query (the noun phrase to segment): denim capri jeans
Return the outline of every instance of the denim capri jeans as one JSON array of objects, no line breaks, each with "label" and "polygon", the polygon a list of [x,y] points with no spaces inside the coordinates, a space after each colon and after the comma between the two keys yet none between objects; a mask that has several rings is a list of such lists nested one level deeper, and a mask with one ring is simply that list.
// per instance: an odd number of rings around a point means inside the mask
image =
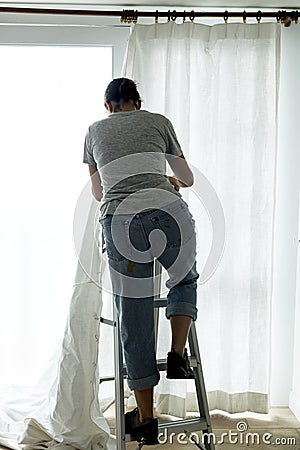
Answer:
[{"label": "denim capri jeans", "polygon": [[161,208],[144,211],[134,215],[121,214],[117,215],[106,215],[101,221],[108,259],[111,281],[119,319],[121,339],[127,371],[129,388],[135,390],[144,390],[155,386],[158,382],[160,377],[156,361],[154,322],[154,295],[159,294],[154,292],[153,274],[154,270],[154,259],[158,260],[166,270],[169,278],[165,284],[168,289],[166,313],[166,318],[176,315],[182,315],[189,316],[195,321],[197,317],[197,280],[199,276],[196,269],[196,243],[195,224],[186,202],[180,198],[174,202]]}]

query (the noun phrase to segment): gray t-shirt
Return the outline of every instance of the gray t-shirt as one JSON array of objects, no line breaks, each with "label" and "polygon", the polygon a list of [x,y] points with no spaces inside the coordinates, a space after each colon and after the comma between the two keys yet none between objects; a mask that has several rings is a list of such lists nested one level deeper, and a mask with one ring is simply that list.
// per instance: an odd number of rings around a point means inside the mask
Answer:
[{"label": "gray t-shirt", "polygon": [[96,165],[101,179],[104,194],[100,206],[100,210],[102,219],[107,214],[135,214],[144,210],[159,208],[178,200],[181,196],[169,181],[166,174],[166,160],[183,155],[171,122],[165,116],[143,110],[134,110],[132,111],[115,113],[102,120],[96,122],[89,127],[85,140],[83,162],[92,165]]}]

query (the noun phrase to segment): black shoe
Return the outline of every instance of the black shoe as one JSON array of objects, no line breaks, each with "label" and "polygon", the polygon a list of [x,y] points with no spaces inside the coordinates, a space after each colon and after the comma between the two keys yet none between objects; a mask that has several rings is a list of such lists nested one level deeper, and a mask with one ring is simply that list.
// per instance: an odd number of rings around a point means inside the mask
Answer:
[{"label": "black shoe", "polygon": [[167,373],[166,378],[171,379],[195,379],[194,373],[190,365],[187,353],[187,349],[185,347],[184,355],[183,357],[172,349],[172,351],[167,354]]},{"label": "black shoe", "polygon": [[149,418],[144,423],[140,422],[138,408],[133,409],[135,410],[129,412],[125,414],[125,433],[130,434],[133,438],[139,442],[143,442],[144,445],[154,445],[158,444],[158,420]]}]

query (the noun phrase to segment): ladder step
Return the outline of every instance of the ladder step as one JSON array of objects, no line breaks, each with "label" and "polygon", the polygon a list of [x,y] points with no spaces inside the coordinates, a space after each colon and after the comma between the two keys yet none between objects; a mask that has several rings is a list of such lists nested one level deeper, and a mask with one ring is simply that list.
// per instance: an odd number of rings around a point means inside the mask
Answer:
[{"label": "ladder step", "polygon": [[[166,436],[170,436],[171,433],[177,434],[185,432],[202,431],[207,431],[208,427],[207,421],[206,421],[205,417],[199,417],[201,418],[183,419],[179,420],[170,422],[160,423],[158,426],[158,431],[161,436],[161,440]],[[129,442],[133,440],[129,434],[125,434],[125,442]]]},{"label": "ladder step", "polygon": [[[157,362],[157,366],[159,371],[166,371],[167,367],[167,359],[165,358],[163,359],[158,359]],[[111,381],[115,379],[113,376],[105,376],[100,378],[99,383],[101,383],[107,381]],[[194,357],[189,357],[190,366],[193,367],[197,367],[197,359]],[[125,378],[127,374],[126,370],[126,367],[124,366],[123,371],[123,375]]]},{"label": "ladder step", "polygon": [[[157,362],[157,366],[159,371],[165,371],[167,368],[167,359],[165,358],[163,359],[158,359]],[[197,361],[196,357],[189,357],[190,366],[193,367],[197,367]]]},{"label": "ladder step", "polygon": [[200,418],[183,419],[175,421],[164,423],[160,423],[158,427],[159,431],[159,433],[164,432],[165,428],[167,431],[168,436],[171,432],[178,434],[176,433],[179,433],[185,431],[199,431],[206,430],[208,427],[207,421],[206,421],[205,417],[198,417]]}]

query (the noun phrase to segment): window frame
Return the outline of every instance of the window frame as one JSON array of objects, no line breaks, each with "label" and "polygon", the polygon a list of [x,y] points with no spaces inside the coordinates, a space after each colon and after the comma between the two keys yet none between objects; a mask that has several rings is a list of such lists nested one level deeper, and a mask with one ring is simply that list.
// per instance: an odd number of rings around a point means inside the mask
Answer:
[{"label": "window frame", "polygon": [[[80,46],[78,47],[90,46],[100,47],[107,46],[112,47],[112,73],[114,78],[121,76],[122,66],[127,44],[130,34],[131,26],[122,26],[111,24],[105,25],[97,24],[92,18],[80,17],[76,17],[75,23],[70,21],[73,17],[66,16],[61,24],[61,16],[56,17],[50,16],[50,19],[45,16],[38,20],[39,23],[34,23],[39,17],[25,17],[16,13],[16,17],[6,17],[6,22],[2,23],[4,14],[0,14],[0,45],[51,46]],[[6,16],[13,16],[11,14]]]}]

